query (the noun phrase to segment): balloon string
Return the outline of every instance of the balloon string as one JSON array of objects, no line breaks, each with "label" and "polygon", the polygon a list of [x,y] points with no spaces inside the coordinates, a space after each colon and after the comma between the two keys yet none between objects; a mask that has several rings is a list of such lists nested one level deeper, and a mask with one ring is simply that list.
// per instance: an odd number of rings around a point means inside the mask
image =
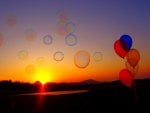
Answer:
[{"label": "balloon string", "polygon": [[136,86],[135,82],[135,78],[133,81],[133,94],[135,105],[135,109],[137,113],[138,113],[139,109],[138,106],[139,108],[138,103],[138,98]]},{"label": "balloon string", "polygon": [[137,91],[135,83],[135,80],[133,80],[133,89],[135,101],[136,106],[138,104],[138,100]]}]

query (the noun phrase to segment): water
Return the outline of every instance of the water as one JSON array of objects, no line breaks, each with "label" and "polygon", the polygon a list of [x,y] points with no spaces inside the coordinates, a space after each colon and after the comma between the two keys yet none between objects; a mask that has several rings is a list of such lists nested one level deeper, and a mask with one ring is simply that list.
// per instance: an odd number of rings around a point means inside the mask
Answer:
[{"label": "water", "polygon": [[49,95],[63,95],[72,94],[81,93],[88,92],[88,90],[72,90],[70,91],[60,91],[46,92],[34,93],[22,94],[18,94],[15,96],[27,96],[40,95],[46,95],[44,96]]}]

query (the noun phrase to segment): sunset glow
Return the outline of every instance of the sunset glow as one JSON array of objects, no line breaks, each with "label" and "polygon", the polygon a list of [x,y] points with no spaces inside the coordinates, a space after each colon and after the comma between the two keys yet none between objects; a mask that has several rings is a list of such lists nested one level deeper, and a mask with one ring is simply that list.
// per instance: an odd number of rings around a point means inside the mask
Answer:
[{"label": "sunset glow", "polygon": [[42,68],[38,68],[36,73],[35,74],[35,81],[39,81],[43,84],[45,84],[47,82],[52,82],[52,73],[50,73],[50,71],[43,67]]},{"label": "sunset glow", "polygon": [[150,54],[149,50],[150,36],[149,28],[150,24],[150,13],[146,13],[150,10],[149,2],[137,1],[139,2],[134,1],[130,2],[125,0],[123,1],[117,0],[108,2],[104,0],[84,1],[78,0],[74,2],[67,0],[39,0],[21,1],[17,0],[13,1],[9,0],[4,0],[0,2],[0,76],[0,80],[7,80],[32,82],[39,81],[43,83],[49,82],[74,82],[89,79],[93,79],[101,81],[110,81],[119,79],[118,74],[119,70],[125,68],[125,60],[116,54],[114,50],[114,42],[120,38],[124,34],[130,35],[133,41],[133,45],[132,48],[136,48],[140,54],[140,60],[138,64],[139,68],[137,72],[136,78],[150,78],[150,69],[149,71],[150,63]]}]

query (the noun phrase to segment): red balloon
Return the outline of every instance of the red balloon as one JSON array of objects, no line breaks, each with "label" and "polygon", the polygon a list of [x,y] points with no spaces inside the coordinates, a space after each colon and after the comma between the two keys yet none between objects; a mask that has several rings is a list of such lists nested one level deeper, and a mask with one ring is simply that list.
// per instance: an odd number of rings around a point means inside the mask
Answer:
[{"label": "red balloon", "polygon": [[114,49],[117,54],[121,57],[124,58],[126,55],[128,51],[126,47],[124,42],[120,40],[117,40],[114,44]]},{"label": "red balloon", "polygon": [[133,77],[132,72],[131,73],[128,69],[124,69],[120,71],[119,74],[119,79],[125,86],[130,87],[132,86]]}]

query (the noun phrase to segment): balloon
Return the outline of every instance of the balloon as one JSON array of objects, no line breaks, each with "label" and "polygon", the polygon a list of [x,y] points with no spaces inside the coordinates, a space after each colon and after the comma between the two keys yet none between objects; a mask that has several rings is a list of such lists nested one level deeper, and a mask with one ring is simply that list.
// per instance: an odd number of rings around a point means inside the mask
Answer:
[{"label": "balloon", "polygon": [[121,57],[124,58],[126,56],[127,52],[127,51],[124,47],[124,42],[120,40],[117,40],[114,44],[114,49],[117,54]]},{"label": "balloon", "polygon": [[138,73],[139,67],[138,63],[134,68],[131,66],[130,65],[126,60],[125,64],[126,68],[132,72],[133,76],[134,76]]},{"label": "balloon", "polygon": [[138,63],[140,59],[140,55],[138,51],[139,50],[133,49],[132,49],[127,53],[126,57],[127,61],[130,65],[131,66],[134,68]]},{"label": "balloon", "polygon": [[119,74],[119,79],[125,86],[130,87],[132,86],[133,75],[132,74],[128,69],[124,69],[120,71]]},{"label": "balloon", "polygon": [[132,46],[132,42],[133,42],[131,37],[128,35],[122,35],[120,38],[120,40],[124,42],[125,46],[126,49],[129,50],[130,50],[130,49]]}]

